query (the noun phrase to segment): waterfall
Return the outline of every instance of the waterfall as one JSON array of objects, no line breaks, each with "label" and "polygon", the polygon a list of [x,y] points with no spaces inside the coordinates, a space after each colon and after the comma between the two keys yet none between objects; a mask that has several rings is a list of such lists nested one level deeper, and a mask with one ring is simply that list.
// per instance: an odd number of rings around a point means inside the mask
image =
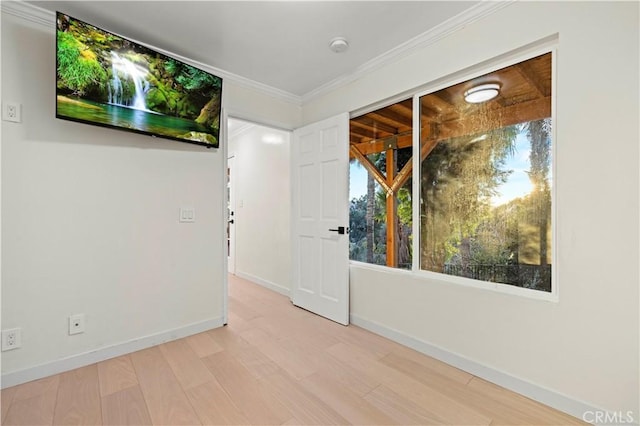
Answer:
[{"label": "waterfall", "polygon": [[122,105],[123,101],[123,92],[121,80],[120,81],[115,63],[112,63],[112,73],[113,77],[111,81],[108,85],[109,94],[108,101],[111,104]]},{"label": "waterfall", "polygon": [[[149,89],[149,83],[146,78],[148,71],[136,65],[127,59],[119,55],[115,52],[111,52],[112,62],[112,73],[113,77],[108,86],[108,99],[110,104],[127,107],[140,110],[146,110],[145,94]],[[122,81],[120,77],[122,75],[123,78],[132,80],[135,90],[133,99],[124,99]]]}]

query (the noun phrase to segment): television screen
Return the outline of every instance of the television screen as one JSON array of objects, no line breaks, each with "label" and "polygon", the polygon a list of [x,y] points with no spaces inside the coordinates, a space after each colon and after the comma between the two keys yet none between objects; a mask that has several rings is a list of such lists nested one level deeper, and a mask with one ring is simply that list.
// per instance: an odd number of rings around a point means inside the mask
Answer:
[{"label": "television screen", "polygon": [[57,12],[57,70],[56,117],[74,121],[122,129],[215,148],[219,147],[219,135],[221,108],[222,82],[221,78],[59,12]]}]

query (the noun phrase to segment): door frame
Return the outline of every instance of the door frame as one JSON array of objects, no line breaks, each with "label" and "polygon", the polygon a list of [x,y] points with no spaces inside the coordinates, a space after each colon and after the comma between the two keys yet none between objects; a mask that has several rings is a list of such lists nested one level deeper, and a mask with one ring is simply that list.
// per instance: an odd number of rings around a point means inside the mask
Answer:
[{"label": "door frame", "polygon": [[[223,190],[226,191],[226,176],[229,156],[235,156],[235,152],[230,152],[228,144],[228,119],[236,119],[256,124],[257,125],[285,131],[290,133],[292,138],[290,143],[293,143],[293,131],[304,126],[300,125],[293,127],[280,123],[267,120],[258,119],[240,112],[225,108],[222,115],[223,119],[222,127],[223,131],[223,140],[222,151],[224,164],[222,170],[223,180],[222,182]],[[228,287],[229,283],[228,276],[228,261],[224,262],[223,293],[224,326],[228,321]],[[226,222],[223,221],[222,225],[224,238],[222,238],[223,253],[226,253],[227,248],[226,229]],[[227,209],[226,202],[222,203],[223,217],[227,218]],[[352,113],[346,111],[347,120],[351,118]],[[293,290],[291,287],[289,290],[289,298],[291,299]],[[348,177],[347,179],[347,193],[348,191]],[[293,191],[289,196],[293,197]],[[291,280],[291,286],[293,286],[293,280]],[[291,268],[290,274],[294,273]],[[348,226],[348,217],[346,225]]]},{"label": "door frame", "polygon": [[[235,217],[237,216],[236,212],[235,181],[235,154],[228,152],[227,163],[226,169],[228,170],[227,177],[227,193],[228,207],[226,216],[228,233],[227,260],[227,273],[234,274],[235,276],[236,256],[236,244]],[[233,219],[233,224],[229,223]]]}]

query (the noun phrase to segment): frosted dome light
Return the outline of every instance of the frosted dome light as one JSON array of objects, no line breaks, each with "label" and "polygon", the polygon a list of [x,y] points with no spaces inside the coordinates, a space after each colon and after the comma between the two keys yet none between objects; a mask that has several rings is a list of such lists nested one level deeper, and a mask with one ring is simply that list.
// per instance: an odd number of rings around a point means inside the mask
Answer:
[{"label": "frosted dome light", "polygon": [[494,98],[499,95],[500,88],[500,84],[483,84],[472,88],[464,92],[464,98],[466,102],[471,103],[480,103],[485,102]]}]

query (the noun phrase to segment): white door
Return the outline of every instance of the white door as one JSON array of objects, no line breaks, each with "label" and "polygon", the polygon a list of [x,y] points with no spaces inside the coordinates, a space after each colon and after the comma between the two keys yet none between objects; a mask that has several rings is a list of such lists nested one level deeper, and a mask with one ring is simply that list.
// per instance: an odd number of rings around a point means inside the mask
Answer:
[{"label": "white door", "polygon": [[227,241],[228,263],[228,273],[235,274],[235,212],[236,208],[235,203],[234,179],[235,163],[234,156],[228,158],[227,165],[227,225]]},{"label": "white door", "polygon": [[348,176],[349,148],[348,133],[349,117],[346,113],[304,127],[294,131],[291,153],[292,168],[291,173],[292,199],[292,302],[298,306],[345,325],[349,324],[349,259],[348,210]]}]

